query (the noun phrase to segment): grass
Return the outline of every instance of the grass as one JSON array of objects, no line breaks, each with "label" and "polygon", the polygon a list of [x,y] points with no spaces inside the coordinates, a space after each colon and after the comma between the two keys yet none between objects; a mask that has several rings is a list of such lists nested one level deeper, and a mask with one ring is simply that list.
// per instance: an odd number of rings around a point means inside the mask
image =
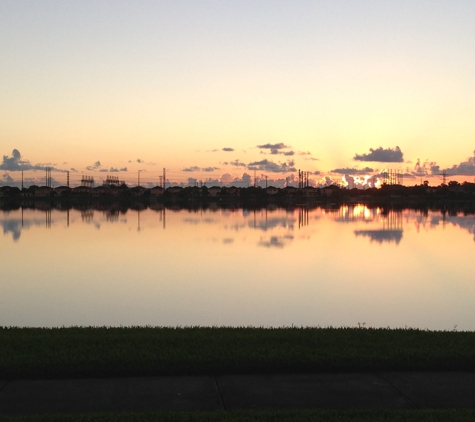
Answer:
[{"label": "grass", "polygon": [[203,327],[173,328],[143,327],[116,328],[98,327],[78,327],[49,329],[39,328],[12,328],[2,327],[0,331],[0,379],[30,378],[35,379],[136,376],[181,375],[218,375],[223,374],[355,371],[410,370],[475,370],[475,332],[458,332],[426,331],[413,329],[323,328],[207,328]]},{"label": "grass", "polygon": [[447,410],[393,411],[334,411],[312,410],[302,410],[299,411],[237,412],[233,413],[225,412],[210,412],[206,413],[196,412],[192,413],[188,412],[129,414],[61,415],[56,415],[21,417],[0,417],[0,422],[110,422],[114,421],[121,422],[150,422],[154,421],[175,422],[277,422],[285,421],[300,422],[318,421],[323,422],[365,422],[369,421],[376,422],[434,422],[471,421],[475,420],[475,410],[459,410],[455,411]]}]

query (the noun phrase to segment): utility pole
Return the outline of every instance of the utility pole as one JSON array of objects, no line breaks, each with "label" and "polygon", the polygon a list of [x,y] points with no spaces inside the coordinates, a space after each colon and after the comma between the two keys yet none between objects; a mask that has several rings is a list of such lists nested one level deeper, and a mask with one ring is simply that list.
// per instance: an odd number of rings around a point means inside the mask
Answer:
[{"label": "utility pole", "polygon": [[163,168],[163,187],[165,190],[166,186],[166,170],[167,169]]},{"label": "utility pole", "polygon": [[70,173],[71,172],[67,171],[67,186],[69,189],[70,185]]},{"label": "utility pole", "polygon": [[141,170],[138,170],[138,186],[140,186],[140,174]]},{"label": "utility pole", "polygon": [[24,184],[23,186],[24,176],[23,178],[24,174],[22,169],[22,178],[21,185],[21,189],[23,192]]}]

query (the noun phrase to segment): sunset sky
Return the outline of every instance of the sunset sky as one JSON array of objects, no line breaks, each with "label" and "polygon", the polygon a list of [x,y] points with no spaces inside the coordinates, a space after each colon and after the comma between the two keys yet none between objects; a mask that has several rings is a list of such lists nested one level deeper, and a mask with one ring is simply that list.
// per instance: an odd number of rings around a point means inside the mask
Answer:
[{"label": "sunset sky", "polygon": [[461,174],[460,180],[475,181],[475,4],[474,0],[320,1],[287,0],[141,1],[106,0],[100,1],[1,0],[0,11],[0,185],[19,181],[22,169],[30,183],[44,183],[44,166],[52,166],[55,183],[65,184],[67,170],[76,183],[83,175],[94,176],[98,182],[110,174],[135,184],[140,169],[143,182],[156,186],[165,167],[169,182],[239,183],[255,173],[285,184],[301,169],[310,172],[313,183],[320,184],[345,178],[377,175],[384,169],[400,170],[407,185],[428,179],[437,186],[443,169],[450,175]]}]

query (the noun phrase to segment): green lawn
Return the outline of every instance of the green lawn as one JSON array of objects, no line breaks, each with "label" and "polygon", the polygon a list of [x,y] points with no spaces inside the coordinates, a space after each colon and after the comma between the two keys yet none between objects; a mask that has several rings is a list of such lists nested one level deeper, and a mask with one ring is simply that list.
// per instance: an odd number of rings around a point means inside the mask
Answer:
[{"label": "green lawn", "polygon": [[172,375],[203,374],[216,375],[220,374],[351,371],[402,370],[475,370],[475,332],[436,332],[411,329],[305,328],[208,328],[200,327],[178,328],[136,327],[124,328],[79,327],[50,329],[35,328],[0,328],[0,379]]}]

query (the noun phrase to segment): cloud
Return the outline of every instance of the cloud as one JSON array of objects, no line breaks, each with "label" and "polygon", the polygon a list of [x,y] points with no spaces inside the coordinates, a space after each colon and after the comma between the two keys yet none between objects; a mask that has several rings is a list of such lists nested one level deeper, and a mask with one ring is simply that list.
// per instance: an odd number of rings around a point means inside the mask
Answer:
[{"label": "cloud", "polygon": [[233,152],[234,150],[234,148],[226,147],[221,149],[223,150],[221,151],[229,152]]},{"label": "cloud", "polygon": [[[286,155],[292,155],[295,153],[292,151],[288,152],[280,151],[280,150],[288,148],[290,148],[290,146],[288,146],[283,143],[278,143],[274,144],[266,143],[268,144],[258,145],[257,148],[265,150],[270,150],[270,153],[273,155],[281,154]],[[262,154],[265,151],[261,151]]]},{"label": "cloud", "polygon": [[[450,168],[445,169],[446,173],[450,175],[475,175],[475,151],[473,152],[474,156],[470,157],[468,157],[466,161],[459,163],[458,165],[454,165]],[[438,166],[433,166],[437,168],[437,172],[441,171],[440,170]]]},{"label": "cloud", "polygon": [[298,154],[304,156],[308,155],[312,155],[309,151],[303,152],[305,151],[301,151],[299,152],[298,153]]},{"label": "cloud", "polygon": [[229,163],[232,165],[238,167],[246,167],[246,164],[239,161],[239,159],[237,159]]},{"label": "cloud", "polygon": [[350,168],[339,168],[331,170],[331,173],[343,174],[344,175],[359,174],[363,174],[372,173],[374,170],[372,168],[366,167],[362,169]]},{"label": "cloud", "polygon": [[92,166],[87,166],[86,169],[90,171],[94,171],[100,169],[101,165],[100,161],[96,161]]},{"label": "cloud", "polygon": [[119,168],[121,169],[111,167],[109,171],[110,172],[126,172],[128,171],[127,167]]},{"label": "cloud", "polygon": [[207,167],[201,168],[197,166],[192,166],[184,168],[183,167],[182,171],[187,172],[197,172],[201,171],[206,172],[212,172],[216,170],[219,170],[219,168],[210,166],[211,167]]},{"label": "cloud", "polygon": [[415,165],[413,169],[411,171],[408,167],[407,172],[408,172],[414,176],[419,177],[420,177],[432,174],[438,174],[440,170],[440,168],[435,162],[431,162],[427,160],[423,163],[420,162],[422,161],[418,158]]},{"label": "cloud", "polygon": [[202,170],[199,168],[201,167],[196,166],[193,166],[189,167],[182,169],[182,171],[187,172],[194,172]]},{"label": "cloud", "polygon": [[145,162],[141,159],[137,159],[136,162],[139,163],[143,163]]},{"label": "cloud", "polygon": [[13,171],[18,171],[37,170],[44,171],[46,167],[51,167],[51,170],[62,172],[66,172],[66,170],[59,169],[51,166],[51,165],[36,164],[32,164],[27,160],[23,159],[19,150],[13,149],[11,157],[4,155],[2,161],[0,165],[0,170]]},{"label": "cloud", "polygon": [[248,170],[256,170],[270,172],[278,173],[295,172],[296,168],[294,167],[295,163],[293,160],[291,160],[285,163],[275,163],[266,159],[260,161],[252,162],[248,164]]},{"label": "cloud", "polygon": [[356,154],[353,160],[358,161],[386,162],[403,162],[403,153],[397,145],[394,149],[388,148],[389,149],[384,149],[380,147],[376,149],[370,148],[370,153],[366,154]]},{"label": "cloud", "polygon": [[311,157],[306,157],[308,158],[304,158],[304,160],[317,161],[321,161],[317,158]]}]

